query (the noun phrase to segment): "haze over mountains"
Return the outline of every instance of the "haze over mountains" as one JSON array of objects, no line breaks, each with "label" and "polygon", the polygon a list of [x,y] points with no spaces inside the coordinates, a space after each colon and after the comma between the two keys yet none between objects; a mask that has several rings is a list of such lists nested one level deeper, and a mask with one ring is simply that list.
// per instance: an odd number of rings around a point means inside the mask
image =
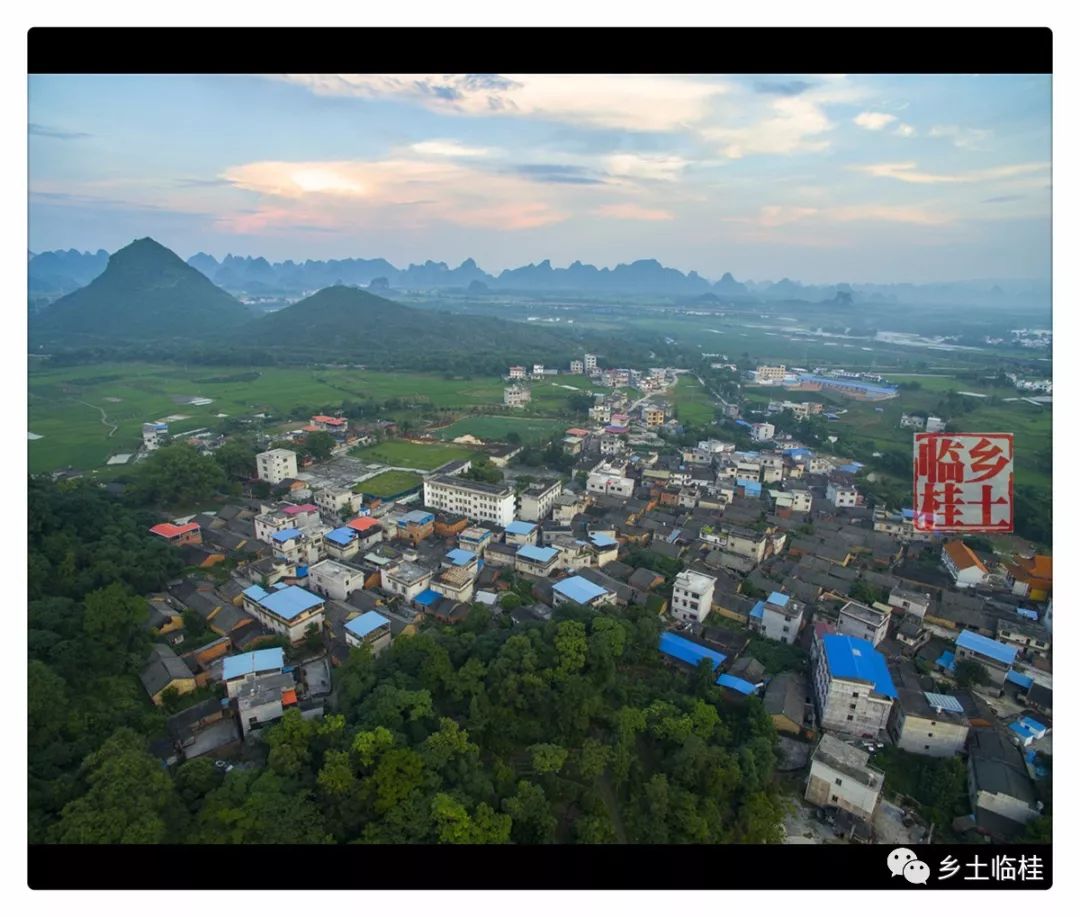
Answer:
[{"label": "haze over mountains", "polygon": [[[348,285],[414,292],[457,292],[480,296],[490,293],[617,295],[639,295],[687,298],[713,294],[721,302],[825,301],[834,299],[837,293],[851,293],[854,302],[879,303],[899,302],[980,305],[1038,304],[1050,301],[1050,284],[1031,280],[983,280],[928,284],[855,284],[807,285],[785,278],[777,282],[738,281],[728,272],[714,283],[694,271],[686,274],[649,258],[604,269],[577,261],[565,268],[554,268],[548,260],[491,274],[482,270],[471,257],[453,268],[443,262],[428,261],[401,269],[382,258],[361,258],[273,262],[261,257],[228,255],[222,260],[201,252],[189,258],[187,263],[221,288],[239,297],[298,298],[327,286]],[[105,268],[105,252],[79,253],[73,250],[65,252],[44,252],[29,259],[30,292],[42,295],[69,292],[96,276]]]}]

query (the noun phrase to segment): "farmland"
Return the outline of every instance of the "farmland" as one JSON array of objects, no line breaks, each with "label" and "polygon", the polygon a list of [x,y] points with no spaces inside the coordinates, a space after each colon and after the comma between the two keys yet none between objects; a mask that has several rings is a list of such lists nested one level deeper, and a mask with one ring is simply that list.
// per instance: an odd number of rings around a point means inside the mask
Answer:
[{"label": "farmland", "polygon": [[484,415],[479,414],[464,417],[437,431],[436,435],[441,439],[450,440],[463,435],[471,435],[483,440],[505,441],[509,433],[517,433],[523,443],[546,439],[568,426],[568,421],[556,418]]},{"label": "farmland", "polygon": [[688,375],[679,376],[677,385],[674,391],[674,399],[678,418],[682,423],[702,426],[710,424],[715,419],[717,404],[696,378]]},{"label": "farmland", "polygon": [[351,450],[350,454],[366,462],[383,464],[393,466],[426,470],[431,470],[451,461],[473,458],[477,453],[464,446],[418,443],[402,440],[389,440],[375,445]]}]

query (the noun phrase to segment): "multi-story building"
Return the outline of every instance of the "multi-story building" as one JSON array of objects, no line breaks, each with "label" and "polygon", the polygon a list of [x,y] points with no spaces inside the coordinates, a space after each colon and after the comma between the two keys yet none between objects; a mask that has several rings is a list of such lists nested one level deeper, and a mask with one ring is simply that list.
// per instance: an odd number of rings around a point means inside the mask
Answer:
[{"label": "multi-story building", "polygon": [[594,354],[586,353],[583,359],[584,369],[586,373],[591,373],[597,370],[597,356]]},{"label": "multi-story building", "polygon": [[506,544],[515,546],[536,545],[540,530],[537,523],[514,520],[505,527],[504,539]]},{"label": "multi-story building", "polygon": [[531,401],[531,392],[526,386],[518,385],[509,385],[504,388],[503,397],[504,405],[512,407],[522,407]]},{"label": "multi-story building", "polygon": [[313,529],[303,530],[295,528],[288,528],[274,533],[271,537],[272,556],[277,560],[288,564],[301,565],[313,564],[325,555],[325,537],[323,532]]},{"label": "multi-story building", "polygon": [[242,592],[243,608],[270,630],[285,635],[293,645],[304,639],[307,628],[313,625],[321,629],[324,619],[324,599],[298,586],[284,586],[280,583],[268,591],[257,585],[250,586]]},{"label": "multi-story building", "polygon": [[279,448],[260,453],[256,456],[257,474],[258,478],[271,484],[277,484],[287,479],[295,479],[297,474],[297,457],[295,452],[287,449]]},{"label": "multi-story building", "polygon": [[457,602],[466,603],[472,600],[475,588],[476,570],[464,565],[453,565],[442,568],[432,579],[428,588],[440,595]]},{"label": "multi-story building", "polygon": [[429,587],[434,572],[411,561],[403,561],[385,567],[380,571],[381,587],[384,591],[402,596],[406,601],[411,601]]},{"label": "multi-story building", "polygon": [[948,572],[952,577],[957,588],[970,588],[985,583],[988,575],[988,571],[985,565],[971,549],[960,540],[952,540],[944,543],[941,556],[942,562]]},{"label": "multi-story building", "polygon": [[767,442],[773,440],[775,433],[775,425],[765,422],[751,424],[750,433],[751,439],[757,442]]},{"label": "multi-story building", "polygon": [[286,710],[298,704],[295,677],[290,673],[281,672],[253,677],[243,682],[236,695],[237,715],[242,732],[245,737],[254,729],[281,719]]},{"label": "multi-story building", "polygon": [[751,610],[749,617],[749,625],[751,630],[768,638],[793,645],[803,624],[804,605],[783,593],[774,591],[765,599],[758,601]]},{"label": "multi-story building", "polygon": [[716,582],[715,578],[690,570],[684,570],[677,575],[674,582],[672,599],[670,608],[673,616],[683,621],[702,623],[711,612],[714,592]]},{"label": "multi-story building", "polygon": [[808,490],[789,490],[783,491],[770,489],[769,493],[774,502],[775,509],[785,509],[795,512],[807,513],[811,511],[812,505],[812,493]]},{"label": "multi-story building", "polygon": [[935,433],[944,432],[948,423],[941,418],[933,416],[928,416],[926,420],[925,431],[929,433]]},{"label": "multi-story building", "polygon": [[519,518],[524,520],[537,522],[546,518],[553,508],[555,501],[560,495],[562,491],[561,480],[546,482],[533,482],[519,495],[520,503]]},{"label": "multi-story building", "polygon": [[390,620],[382,615],[375,611],[369,611],[350,619],[345,625],[345,640],[348,647],[360,648],[365,646],[369,647],[373,656],[377,656],[390,646],[392,638]]},{"label": "multi-story building", "polygon": [[1026,620],[1022,618],[1011,620],[1004,618],[997,618],[996,633],[998,640],[1017,647],[1029,655],[1045,656],[1049,653],[1051,645],[1050,636],[1045,627],[1034,620]]},{"label": "multi-story building", "polygon": [[782,365],[771,366],[767,365],[759,365],[754,372],[754,381],[759,384],[775,384],[783,382],[787,373],[786,367]]},{"label": "multi-story building", "polygon": [[657,427],[662,426],[665,421],[666,417],[665,411],[658,406],[648,405],[643,408],[642,413],[643,421],[647,427]]},{"label": "multi-story building", "polygon": [[169,431],[168,424],[164,422],[149,422],[142,425],[142,431],[143,447],[148,451],[153,451],[169,442]]},{"label": "multi-story building", "polygon": [[364,571],[327,558],[311,566],[308,571],[308,584],[312,591],[343,603],[352,592],[363,588],[365,579]]},{"label": "multi-story building", "polygon": [[260,514],[253,519],[256,539],[270,544],[275,533],[294,528],[305,530],[320,530],[322,525],[318,507],[313,504],[300,504],[282,503],[275,506],[261,506]]},{"label": "multi-story building", "polygon": [[491,530],[476,526],[471,526],[461,531],[458,536],[458,546],[463,549],[476,555],[482,557],[487,546],[492,541],[493,535]]},{"label": "multi-story building", "polygon": [[324,515],[336,520],[341,519],[344,513],[346,518],[359,512],[362,505],[362,494],[353,492],[351,488],[325,487],[314,491],[314,503]]},{"label": "multi-story building", "polygon": [[532,544],[524,544],[518,548],[515,557],[514,565],[517,572],[527,575],[542,577],[550,576],[558,568],[560,559],[560,551],[554,547],[538,547]]},{"label": "multi-story building", "polygon": [[837,632],[868,640],[875,648],[887,634],[890,617],[890,612],[870,607],[850,600],[840,609],[837,625]]},{"label": "multi-story building", "polygon": [[1019,651],[1017,646],[995,640],[970,630],[963,630],[956,640],[955,663],[967,660],[979,663],[986,671],[992,685],[999,690],[1003,689],[1005,679],[1012,667]]},{"label": "multi-story building", "polygon": [[907,752],[934,757],[947,757],[959,754],[964,751],[970,728],[970,723],[960,700],[954,696],[926,691],[912,665],[908,663],[893,668],[894,682],[898,687],[898,694],[887,724],[887,731],[894,744]]},{"label": "multi-story building", "polygon": [[282,673],[285,663],[283,649],[278,646],[226,657],[222,661],[222,680],[229,698],[235,698],[243,682],[258,676]]},{"label": "multi-story building", "polygon": [[526,379],[528,374],[525,366],[517,365],[509,367],[508,377],[512,380]]},{"label": "multi-story building", "polygon": [[859,494],[855,486],[844,482],[830,481],[826,489],[826,499],[834,506],[838,508],[854,507],[859,504]]},{"label": "multi-story building", "polygon": [[476,522],[491,523],[503,528],[514,520],[516,506],[516,497],[512,484],[491,484],[476,482],[450,475],[432,475],[424,480],[424,504],[429,507],[459,513]]},{"label": "multi-story building", "polygon": [[435,514],[422,510],[410,510],[398,518],[395,529],[395,537],[407,541],[414,546],[431,536],[434,530],[435,522]]},{"label": "multi-story building", "polygon": [[869,753],[826,733],[822,737],[812,756],[805,797],[810,803],[820,806],[833,806],[848,812],[867,823],[871,822],[884,784],[885,774],[869,765]]},{"label": "multi-story building", "polygon": [[591,406],[589,410],[589,416],[590,420],[598,423],[602,423],[606,424],[610,422],[611,416],[611,410],[610,405],[602,403]]},{"label": "multi-story building", "polygon": [[581,374],[585,372],[584,362],[580,360],[571,360],[569,371],[572,374]]},{"label": "multi-story building", "polygon": [[360,532],[349,526],[341,526],[325,533],[323,542],[324,552],[328,558],[341,561],[349,560],[356,556],[365,544]]},{"label": "multi-story building", "polygon": [[569,603],[592,607],[599,607],[615,603],[616,597],[614,593],[581,576],[573,576],[556,582],[552,587],[553,597],[553,603],[555,607]]},{"label": "multi-story building", "polygon": [[897,693],[883,655],[866,640],[841,634],[825,634],[820,636],[815,633],[811,654],[815,703],[821,725],[825,728],[857,736],[878,737],[885,731],[892,705]]},{"label": "multi-story building", "polygon": [[586,489],[588,493],[614,495],[626,497],[632,496],[634,487],[634,481],[625,475],[625,466],[615,466],[604,463],[593,469],[588,475]]}]

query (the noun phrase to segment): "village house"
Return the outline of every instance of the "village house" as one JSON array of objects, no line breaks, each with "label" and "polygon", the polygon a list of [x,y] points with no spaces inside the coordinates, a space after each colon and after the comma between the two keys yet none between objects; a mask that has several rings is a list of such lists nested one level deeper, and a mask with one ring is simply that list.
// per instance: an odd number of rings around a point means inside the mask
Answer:
[{"label": "village house", "polygon": [[452,601],[463,603],[471,602],[475,591],[476,573],[475,563],[471,566],[466,564],[445,566],[431,579],[429,589]]},{"label": "village house", "polygon": [[614,604],[616,600],[615,593],[601,586],[582,576],[573,576],[556,582],[552,587],[554,607],[569,603],[592,607],[598,607]]},{"label": "village house", "polygon": [[432,513],[422,510],[412,510],[405,513],[398,518],[395,528],[395,538],[408,541],[414,547],[432,535],[434,531],[435,517]]},{"label": "village house", "polygon": [[836,628],[839,633],[862,638],[868,641],[875,647],[884,639],[887,634],[890,618],[890,612],[879,608],[869,607],[861,603],[849,601],[840,609]]},{"label": "village house", "polygon": [[241,654],[229,656],[223,659],[221,676],[229,698],[235,698],[244,682],[258,676],[281,673],[285,665],[282,647],[272,647]]},{"label": "village house", "polygon": [[997,640],[1018,647],[1021,651],[1029,656],[1035,655],[1044,656],[1049,653],[1051,645],[1050,637],[1044,627],[1033,621],[1023,619],[1019,617],[1013,620],[1001,616],[997,619],[996,630]]},{"label": "village house", "polygon": [[430,570],[410,561],[402,561],[382,568],[380,572],[381,587],[384,591],[401,596],[407,601],[411,601],[428,588],[434,573]]},{"label": "village house", "polygon": [[625,466],[602,463],[592,470],[587,477],[586,489],[589,494],[602,494],[629,497],[633,494],[634,486],[634,480],[626,476]]},{"label": "village house", "polygon": [[391,630],[391,623],[389,619],[375,611],[369,611],[350,619],[345,626],[345,640],[348,647],[360,648],[364,646],[369,647],[373,656],[377,656],[389,647],[392,639]]},{"label": "village house", "polygon": [[290,450],[279,448],[260,453],[256,457],[257,478],[273,485],[279,484],[288,479],[295,479],[298,473],[296,452]]},{"label": "village house", "polygon": [[243,682],[236,695],[237,717],[245,737],[252,731],[263,725],[275,722],[283,717],[286,710],[297,706],[298,702],[295,679],[292,673],[280,673],[255,676]]},{"label": "village house", "polygon": [[824,728],[853,735],[877,738],[884,733],[896,691],[883,655],[866,640],[836,633],[820,635],[815,632],[811,654],[814,694],[819,720]]},{"label": "village house", "polygon": [[683,570],[675,578],[670,609],[673,616],[683,621],[701,623],[705,620],[711,611],[716,578],[691,570]]},{"label": "village house", "polygon": [[826,489],[826,499],[836,508],[849,508],[859,505],[860,499],[858,491],[854,485],[841,481],[834,481],[830,480]]},{"label": "village house", "polygon": [[1019,558],[1016,562],[1006,565],[1006,580],[1014,595],[1026,598],[1033,602],[1046,601],[1052,590],[1052,557],[1037,554],[1029,558]]},{"label": "village house", "polygon": [[503,394],[503,402],[505,406],[517,408],[523,407],[531,401],[531,392],[527,386],[514,384],[504,387]]},{"label": "village house", "polygon": [[963,630],[956,640],[955,663],[968,660],[981,664],[989,677],[991,685],[997,688],[1000,692],[1003,688],[1005,680],[1015,661],[1018,651],[1016,646],[1000,642],[970,630]]},{"label": "village house", "polygon": [[243,609],[270,630],[285,635],[293,645],[304,639],[308,627],[313,626],[321,629],[324,619],[324,602],[322,598],[298,586],[278,584],[268,591],[257,585],[253,585],[242,591]]},{"label": "village house", "polygon": [[336,521],[342,518],[343,514],[354,515],[359,511],[362,505],[362,494],[353,492],[351,488],[343,487],[324,487],[314,491],[314,503],[324,515]]},{"label": "village house", "polygon": [[810,686],[804,674],[800,672],[783,672],[773,677],[768,683],[763,698],[764,707],[771,718],[777,731],[795,736],[805,736],[813,730],[813,703]]},{"label": "village house", "polygon": [[190,544],[197,545],[202,543],[202,531],[199,523],[191,522],[180,525],[167,522],[158,524],[150,528],[149,531],[171,544],[180,546]]},{"label": "village house", "polygon": [[960,699],[954,696],[926,690],[912,664],[908,662],[896,665],[892,670],[898,693],[887,726],[888,735],[896,746],[911,753],[935,757],[950,757],[964,752],[970,728],[970,723]]},{"label": "village house", "polygon": [[519,496],[520,503],[519,518],[527,521],[538,522],[546,518],[553,508],[555,501],[560,495],[562,491],[562,483],[558,480],[553,481],[530,483]]},{"label": "village house", "polygon": [[529,545],[535,545],[538,539],[539,529],[537,523],[515,520],[506,525],[504,539],[506,544],[518,546]]},{"label": "village house", "polygon": [[559,525],[569,525],[576,516],[584,512],[588,505],[586,496],[569,493],[562,493],[552,501],[552,521]]},{"label": "village house", "polygon": [[972,730],[968,750],[968,791],[977,830],[997,841],[1014,841],[1027,824],[1041,814],[1041,808],[1032,782],[1019,749],[991,727]]},{"label": "village house", "polygon": [[370,516],[362,516],[347,522],[346,526],[357,533],[357,542],[362,550],[368,550],[373,546],[383,540],[384,531],[378,520]]},{"label": "village house", "polygon": [[970,588],[985,583],[988,573],[987,568],[974,552],[960,540],[952,540],[944,543],[942,550],[941,559],[946,569],[954,581],[957,588]]},{"label": "village house", "polygon": [[558,568],[560,557],[560,551],[553,547],[538,547],[532,544],[524,544],[516,550],[514,565],[516,571],[528,576],[545,577],[549,576]]},{"label": "village house", "polygon": [[919,593],[899,588],[893,588],[890,592],[888,598],[888,604],[895,609],[901,611],[905,614],[922,620],[930,606],[931,598],[928,593]]},{"label": "village house", "polygon": [[311,418],[310,426],[305,428],[312,432],[316,431],[329,433],[340,441],[344,440],[347,434],[348,426],[348,422],[346,418],[338,417],[327,415],[316,415]]},{"label": "village house", "polygon": [[306,532],[296,528],[288,528],[274,533],[271,537],[272,557],[278,561],[301,566],[315,563],[323,557],[325,541],[323,533],[310,529]]},{"label": "village house", "polygon": [[796,640],[803,622],[804,606],[783,593],[774,590],[766,599],[757,601],[749,614],[749,625],[751,630],[773,640],[793,645]]},{"label": "village house", "polygon": [[484,555],[486,549],[493,537],[492,531],[482,527],[472,526],[461,531],[458,535],[457,541],[459,547],[480,557]]},{"label": "village house", "polygon": [[322,526],[320,514],[317,506],[309,503],[301,504],[281,503],[274,506],[261,505],[259,514],[253,519],[255,539],[271,545],[274,533],[289,529],[312,530],[320,530]]},{"label": "village house", "polygon": [[166,692],[174,692],[178,694],[186,694],[196,689],[196,677],[184,660],[177,656],[173,649],[165,644],[153,644],[148,661],[140,673],[140,680],[153,703],[159,706],[163,704]]},{"label": "village house", "polygon": [[346,525],[325,533],[323,541],[324,553],[331,559],[344,561],[349,560],[356,556],[364,545],[361,535],[356,529]]},{"label": "village house", "polygon": [[325,559],[311,566],[308,571],[308,585],[314,593],[342,602],[355,590],[363,588],[366,575],[363,570],[348,566],[333,559]]},{"label": "village house", "polygon": [[883,772],[870,766],[868,753],[826,733],[822,736],[812,756],[810,772],[804,797],[814,805],[837,807],[868,823],[872,821],[886,777]]}]

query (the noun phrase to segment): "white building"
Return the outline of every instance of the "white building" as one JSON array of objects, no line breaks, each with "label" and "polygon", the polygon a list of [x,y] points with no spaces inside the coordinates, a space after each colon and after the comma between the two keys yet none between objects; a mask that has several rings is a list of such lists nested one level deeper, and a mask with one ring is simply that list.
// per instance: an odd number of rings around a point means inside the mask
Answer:
[{"label": "white building", "polygon": [[985,565],[971,549],[960,540],[948,541],[943,545],[941,557],[942,563],[954,580],[955,585],[959,588],[970,588],[985,583],[989,573]]},{"label": "white building", "polygon": [[917,673],[911,668],[897,670],[899,692],[888,722],[888,733],[894,744],[908,752],[933,757],[952,757],[964,751],[970,729],[970,724],[962,705],[956,697],[924,691],[918,681]]},{"label": "white building", "polygon": [[871,822],[883,787],[885,776],[883,772],[869,766],[869,753],[826,733],[822,737],[813,754],[805,795],[806,800],[817,806],[835,806],[867,822]]},{"label": "white building", "polygon": [[757,442],[764,442],[771,441],[775,435],[775,427],[772,423],[763,422],[751,424],[751,439]]},{"label": "white building", "polygon": [[569,372],[572,374],[582,374],[584,371],[584,365],[583,361],[577,360],[572,360],[570,363],[570,367]]},{"label": "white building", "polygon": [[268,591],[255,584],[242,592],[243,609],[271,630],[284,635],[294,644],[303,640],[309,626],[314,625],[321,629],[324,619],[324,602],[322,598],[298,586],[283,586],[279,583]]},{"label": "white building", "polygon": [[633,479],[625,476],[625,466],[618,466],[602,463],[590,472],[587,479],[586,487],[587,493],[598,494],[605,494],[629,497],[633,495],[634,483]]},{"label": "white building", "polygon": [[585,372],[590,373],[597,369],[597,356],[594,354],[586,353],[583,360]]},{"label": "white building", "polygon": [[256,457],[258,478],[271,484],[277,484],[287,479],[295,478],[297,474],[297,457],[295,452],[287,449],[275,449],[260,453]]},{"label": "white building", "polygon": [[424,480],[424,505],[431,508],[461,514],[473,521],[492,523],[503,528],[515,519],[516,498],[513,486],[509,484],[490,484],[471,481],[460,477],[448,475],[432,475]]},{"label": "white building", "polygon": [[856,736],[878,738],[886,729],[893,701],[897,693],[883,655],[866,640],[841,634],[815,635],[811,655],[814,696],[820,722],[823,728]]},{"label": "white building", "polygon": [[859,496],[857,489],[853,485],[837,482],[830,481],[827,486],[826,491],[826,499],[837,508],[858,506]]},{"label": "white building", "polygon": [[749,618],[750,629],[770,639],[790,644],[795,643],[803,622],[804,605],[781,592],[773,592],[765,599],[759,600],[751,610]]},{"label": "white building", "polygon": [[144,448],[148,451],[153,451],[165,444],[169,441],[169,431],[168,424],[163,422],[151,422],[142,424],[142,435]]},{"label": "white building", "polygon": [[769,493],[772,498],[777,509],[788,509],[794,512],[810,512],[812,507],[812,493],[808,490],[790,490],[786,491],[770,490]]},{"label": "white building", "polygon": [[926,418],[925,431],[928,433],[936,433],[945,431],[947,422],[940,418],[932,416]]},{"label": "white building", "polygon": [[539,363],[533,365],[532,370],[532,375],[535,377],[543,377],[545,373],[544,365]]},{"label": "white building", "polygon": [[759,384],[775,384],[783,382],[787,373],[786,367],[783,365],[772,366],[766,365],[759,365],[754,372],[754,381]]},{"label": "white building", "polygon": [[274,533],[271,537],[270,542],[274,559],[288,564],[303,565],[316,563],[325,556],[325,533],[316,529],[303,530],[296,528],[288,528]]},{"label": "white building", "polygon": [[716,579],[691,570],[684,570],[677,575],[674,582],[671,609],[672,615],[680,620],[700,623],[704,621],[711,611]]},{"label": "white building", "polygon": [[889,622],[891,616],[889,612],[870,607],[850,600],[840,610],[836,629],[839,633],[861,638],[866,640],[876,647],[887,634]]},{"label": "white building", "polygon": [[550,482],[535,482],[529,485],[520,495],[520,510],[517,517],[524,520],[537,522],[546,518],[553,508],[556,499],[561,495],[562,489],[561,481],[557,480]]},{"label": "white building", "polygon": [[511,380],[526,379],[527,377],[527,371],[525,367],[520,365],[518,366],[510,366],[508,375]]},{"label": "white building", "polygon": [[415,563],[404,561],[385,567],[380,571],[381,587],[384,591],[402,596],[406,601],[411,601],[430,586],[433,572]]},{"label": "white building", "polygon": [[531,401],[531,392],[526,386],[516,385],[509,385],[504,388],[503,398],[505,406],[514,407],[523,407]]},{"label": "white building", "polygon": [[336,520],[342,518],[342,513],[347,512],[350,516],[358,513],[362,505],[362,494],[353,492],[351,488],[325,487],[314,491],[314,502],[322,513]]},{"label": "white building", "polygon": [[312,591],[338,601],[345,601],[351,592],[364,588],[365,572],[330,559],[326,559],[312,565],[308,572],[308,584]]},{"label": "white building", "polygon": [[904,614],[916,617],[921,621],[929,608],[931,600],[929,593],[919,593],[894,587],[890,592],[888,599],[888,604],[895,609],[901,610]]}]

